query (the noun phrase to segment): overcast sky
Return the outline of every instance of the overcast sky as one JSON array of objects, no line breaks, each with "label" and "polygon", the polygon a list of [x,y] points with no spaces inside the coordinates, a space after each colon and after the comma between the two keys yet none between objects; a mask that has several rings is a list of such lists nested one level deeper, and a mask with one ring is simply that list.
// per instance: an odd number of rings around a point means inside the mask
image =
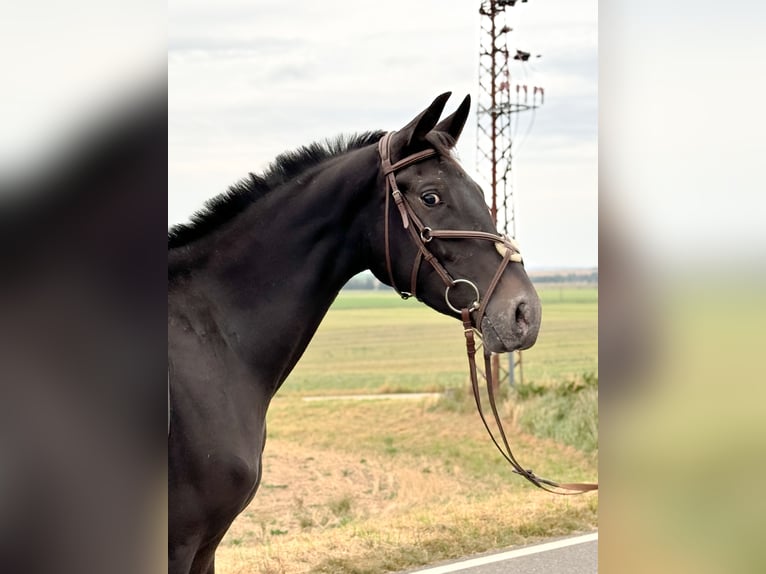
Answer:
[{"label": "overcast sky", "polygon": [[[477,95],[479,25],[478,0],[391,0],[384,2],[245,0],[170,0],[168,25],[169,125],[168,224],[186,220],[202,203],[251,171],[260,171],[279,153],[338,133],[400,128],[442,92],[451,90],[454,94],[446,109],[449,114],[466,93]],[[519,145],[515,163],[517,232],[528,267],[595,266],[598,260],[597,211],[598,64],[597,0],[550,0],[523,4],[508,9],[509,23],[514,29],[510,46],[543,55],[525,69],[531,83],[545,86],[546,102],[536,113],[528,135]],[[475,106],[457,150],[465,168],[475,174],[476,118]],[[520,133],[525,133],[533,115],[519,115]]]}]

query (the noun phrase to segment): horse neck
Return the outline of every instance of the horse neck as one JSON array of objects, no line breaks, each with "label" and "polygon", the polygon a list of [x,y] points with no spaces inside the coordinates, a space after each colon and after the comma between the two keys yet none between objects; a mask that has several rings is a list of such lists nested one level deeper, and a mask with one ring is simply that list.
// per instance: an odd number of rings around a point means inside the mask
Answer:
[{"label": "horse neck", "polygon": [[366,239],[371,218],[376,215],[377,156],[373,146],[346,154],[270,193],[251,206],[201,247],[195,249],[200,268],[186,276],[187,290],[194,282],[195,308],[201,299],[206,302],[202,315],[212,317],[223,341],[275,392],[299,359],[338,292],[352,276],[368,267]]}]

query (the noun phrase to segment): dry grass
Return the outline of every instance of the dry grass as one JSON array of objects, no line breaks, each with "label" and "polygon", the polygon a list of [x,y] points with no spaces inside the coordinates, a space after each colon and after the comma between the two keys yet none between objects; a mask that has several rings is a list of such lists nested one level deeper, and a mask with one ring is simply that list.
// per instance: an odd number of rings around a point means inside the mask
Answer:
[{"label": "dry grass", "polygon": [[[269,421],[277,438],[268,440],[264,458],[264,481],[253,503],[237,520],[218,551],[218,571],[224,574],[251,572],[291,574],[300,572],[363,573],[389,572],[457,556],[595,528],[597,512],[597,497],[553,497],[527,485],[500,462],[474,413],[431,412],[428,401],[323,402],[310,404],[294,398],[276,399]],[[513,437],[522,461],[534,462],[541,475],[570,479],[595,477],[595,458],[555,443],[526,436]]]},{"label": "dry grass", "polygon": [[[367,574],[399,571],[426,563],[597,528],[598,495],[555,497],[536,489],[514,474],[493,447],[474,409],[423,400],[401,401],[301,401],[301,395],[381,391],[461,390],[466,382],[466,366],[459,324],[418,305],[381,293],[344,295],[335,303],[305,355],[270,408],[262,485],[251,506],[236,520],[217,552],[217,572],[224,574],[290,574],[301,573]],[[542,384],[596,370],[596,292],[558,290],[552,295],[542,294],[546,305],[544,325],[536,348],[525,354],[525,376]],[[597,474],[597,450],[587,453],[522,433],[511,424],[517,409],[508,401],[501,406],[517,459],[543,477],[568,481],[593,481]]]}]

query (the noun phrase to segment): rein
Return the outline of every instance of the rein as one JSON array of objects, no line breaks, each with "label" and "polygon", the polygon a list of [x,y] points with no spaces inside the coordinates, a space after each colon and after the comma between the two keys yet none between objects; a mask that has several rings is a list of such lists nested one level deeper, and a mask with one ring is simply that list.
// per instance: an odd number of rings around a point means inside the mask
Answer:
[{"label": "rein", "polygon": [[[536,486],[551,493],[565,495],[579,494],[598,489],[598,485],[589,483],[559,483],[539,477],[532,470],[524,469],[518,462],[512,452],[499,416],[494,395],[490,353],[484,348],[485,377],[491,410],[503,445],[497,440],[489,425],[485,416],[480,395],[476,361],[476,334],[481,338],[480,327],[488,303],[497,286],[506,267],[512,262],[522,263],[522,258],[517,245],[509,237],[485,232],[464,230],[435,230],[425,225],[414,212],[411,206],[399,189],[395,177],[396,171],[439,154],[433,149],[421,151],[408,156],[392,164],[390,158],[390,143],[393,132],[387,132],[379,142],[378,149],[381,160],[381,167],[385,180],[385,210],[384,233],[386,267],[391,285],[404,300],[416,295],[418,274],[423,261],[429,263],[445,284],[445,300],[448,307],[461,316],[466,340],[466,349],[473,394],[480,417],[491,439],[504,458],[511,464],[515,473],[520,475]],[[434,239],[479,239],[493,242],[501,256],[502,260],[484,296],[483,301],[477,285],[468,279],[454,279],[427,246]],[[399,290],[394,278],[391,260],[389,223],[391,198],[396,206],[404,228],[409,234],[417,250],[410,277],[410,291]],[[454,306],[450,299],[450,289],[460,284],[467,285],[473,289],[476,298],[468,305]],[[472,312],[477,312],[475,322],[471,318]]]}]

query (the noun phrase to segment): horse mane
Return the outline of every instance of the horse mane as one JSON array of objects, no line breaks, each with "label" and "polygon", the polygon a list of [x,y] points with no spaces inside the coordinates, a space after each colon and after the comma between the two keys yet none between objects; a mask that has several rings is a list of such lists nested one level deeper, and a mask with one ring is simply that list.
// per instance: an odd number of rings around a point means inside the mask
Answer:
[{"label": "horse mane", "polygon": [[301,147],[296,150],[283,153],[276,157],[263,174],[258,175],[253,173],[234,184],[225,192],[207,201],[202,209],[193,214],[188,223],[176,224],[168,232],[168,249],[186,245],[204,236],[234,218],[248,207],[278,187],[326,161],[350,151],[362,148],[377,142],[382,138],[385,132],[379,130],[351,135],[343,135]]}]

